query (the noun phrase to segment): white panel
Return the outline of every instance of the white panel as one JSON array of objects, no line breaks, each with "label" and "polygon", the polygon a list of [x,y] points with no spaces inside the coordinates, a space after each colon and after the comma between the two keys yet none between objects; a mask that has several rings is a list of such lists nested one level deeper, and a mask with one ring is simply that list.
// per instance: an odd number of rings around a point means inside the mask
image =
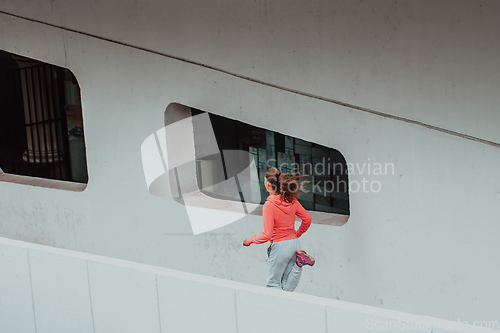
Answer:
[{"label": "white panel", "polygon": [[88,262],[95,330],[96,333],[107,333],[111,332],[130,333],[144,332],[153,333],[160,333],[160,328],[155,274],[137,270],[93,262]]},{"label": "white panel", "polygon": [[349,310],[328,307],[327,310],[328,333],[339,332],[347,333],[370,332],[404,332],[427,333],[431,333],[432,327],[427,326],[433,324],[429,321],[426,326],[425,320],[419,323],[408,321],[404,318],[386,317]]},{"label": "white panel", "polygon": [[279,296],[286,291],[266,289],[265,293],[255,293],[239,290],[236,291],[237,306],[238,328],[238,333],[273,332],[293,332],[324,333],[326,329],[325,307],[320,305],[305,302],[301,302],[292,298],[284,298]]},{"label": "white panel", "polygon": [[28,258],[28,250],[25,248],[2,244],[0,244],[0,332],[11,333],[28,333],[35,332],[35,322],[34,317]]},{"label": "white panel", "polygon": [[164,276],[158,276],[158,283],[160,306],[160,312],[163,332],[203,332],[232,333],[236,331],[236,315],[234,290],[230,288],[226,288],[206,283]]},{"label": "white panel", "polygon": [[37,328],[37,333],[62,332],[82,333],[93,332],[93,327],[86,261],[78,258],[35,250],[30,250],[30,256],[33,290],[35,305]]}]

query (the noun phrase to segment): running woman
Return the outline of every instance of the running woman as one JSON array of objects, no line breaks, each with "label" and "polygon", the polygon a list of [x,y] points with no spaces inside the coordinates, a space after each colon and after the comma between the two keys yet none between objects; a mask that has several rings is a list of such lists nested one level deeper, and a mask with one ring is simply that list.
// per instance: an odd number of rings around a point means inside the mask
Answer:
[{"label": "running woman", "polygon": [[[299,282],[302,270],[302,266],[307,265],[313,266],[315,262],[314,258],[302,250],[298,239],[311,225],[311,216],[297,200],[304,189],[304,181],[300,179],[305,175],[284,174],[276,168],[269,168],[266,173],[264,183],[269,195],[263,207],[263,233],[247,238],[243,243],[245,247],[253,243],[260,244],[268,241],[272,242],[268,249],[268,258],[269,272],[267,282],[267,287],[291,291],[295,290]],[[295,215],[302,220],[299,230],[295,231]]]}]

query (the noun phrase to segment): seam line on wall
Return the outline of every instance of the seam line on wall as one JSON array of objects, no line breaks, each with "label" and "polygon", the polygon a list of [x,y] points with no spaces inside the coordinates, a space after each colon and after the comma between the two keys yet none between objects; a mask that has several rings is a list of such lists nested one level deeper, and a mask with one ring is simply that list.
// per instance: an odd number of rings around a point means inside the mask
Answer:
[{"label": "seam line on wall", "polygon": [[325,312],[324,310],[325,318],[325,329],[326,333],[330,332],[329,331],[328,322],[328,307],[329,306],[325,305]]},{"label": "seam line on wall", "polygon": [[237,305],[237,301],[236,290],[234,290],[233,293],[234,305],[235,313],[235,317],[236,331],[234,332],[238,333],[239,331],[239,323],[238,316]]},{"label": "seam line on wall", "polygon": [[95,324],[93,306],[92,295],[91,288],[91,284],[89,271],[88,260],[85,260],[87,277],[88,287],[89,296],[90,306],[91,315],[93,331],[95,333]]},{"label": "seam line on wall", "polygon": [[56,28],[105,41],[165,57],[205,68],[219,72],[248,81],[267,86],[294,94],[342,106],[348,108],[400,121],[420,126],[437,131],[469,140],[474,141],[495,147],[500,149],[500,143],[483,139],[477,137],[432,125],[419,121],[378,111],[329,98],[304,92],[270,83],[235,73],[219,68],[180,57],[153,50],[119,41],[114,40],[89,33],[83,32],[34,19],[2,11],[0,11],[3,14]]},{"label": "seam line on wall", "polygon": [[34,322],[35,333],[37,333],[37,324],[35,307],[35,303],[33,283],[31,267],[30,248],[27,249],[28,263],[29,273],[32,301],[33,316]]},{"label": "seam line on wall", "polygon": [[158,274],[155,274],[156,294],[157,296],[158,316],[159,322],[159,331],[162,332],[163,332],[162,327],[161,313],[160,304],[159,292],[158,281]]}]

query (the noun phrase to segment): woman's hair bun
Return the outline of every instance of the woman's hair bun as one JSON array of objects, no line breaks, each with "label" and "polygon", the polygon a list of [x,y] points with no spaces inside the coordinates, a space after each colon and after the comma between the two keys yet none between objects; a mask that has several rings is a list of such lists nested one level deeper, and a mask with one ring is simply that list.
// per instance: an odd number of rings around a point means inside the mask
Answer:
[{"label": "woman's hair bun", "polygon": [[283,200],[290,203],[295,199],[299,199],[301,192],[305,191],[304,185],[309,182],[302,179],[304,177],[309,175],[302,175],[298,173],[285,173],[281,172],[278,168],[272,167],[267,170],[265,177],[272,187],[274,192],[279,195],[280,195]]}]

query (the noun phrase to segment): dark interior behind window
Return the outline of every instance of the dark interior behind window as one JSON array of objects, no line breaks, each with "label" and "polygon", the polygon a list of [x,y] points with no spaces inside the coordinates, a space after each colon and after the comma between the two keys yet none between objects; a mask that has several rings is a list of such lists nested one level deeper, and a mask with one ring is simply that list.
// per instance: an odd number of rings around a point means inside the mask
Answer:
[{"label": "dark interior behind window", "polygon": [[0,50],[0,167],[5,173],[83,183],[88,183],[82,111],[79,85],[74,75],[67,69],[13,54]]},{"label": "dark interior behind window", "polygon": [[[341,153],[337,150],[272,131],[260,128],[231,119],[209,113],[210,119],[219,148],[223,152],[229,150],[244,150],[253,155],[258,167],[259,179],[261,191],[261,203],[264,203],[268,194],[264,187],[263,180],[266,170],[270,167],[278,167],[284,172],[299,172],[311,175],[308,180],[312,181],[306,186],[308,192],[301,195],[300,202],[307,210],[349,215],[348,175],[346,162]],[[205,112],[200,110],[191,109],[193,116]],[[201,163],[196,167],[200,168]]]}]

